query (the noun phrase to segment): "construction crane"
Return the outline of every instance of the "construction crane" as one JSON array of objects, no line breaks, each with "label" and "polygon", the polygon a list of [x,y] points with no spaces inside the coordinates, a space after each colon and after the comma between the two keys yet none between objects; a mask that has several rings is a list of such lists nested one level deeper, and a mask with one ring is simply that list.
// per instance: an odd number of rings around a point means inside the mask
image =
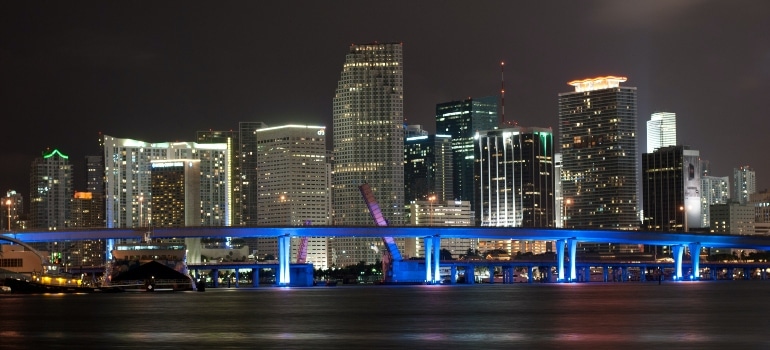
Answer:
[{"label": "construction crane", "polygon": [[[383,272],[386,282],[390,282],[392,278],[392,261],[401,261],[402,258],[395,241],[392,237],[382,237],[384,244],[387,249],[383,252],[382,265],[383,263]],[[365,183],[359,186],[359,188],[364,200],[375,223],[379,226],[383,227],[388,226],[387,220],[383,216],[369,184]]]}]

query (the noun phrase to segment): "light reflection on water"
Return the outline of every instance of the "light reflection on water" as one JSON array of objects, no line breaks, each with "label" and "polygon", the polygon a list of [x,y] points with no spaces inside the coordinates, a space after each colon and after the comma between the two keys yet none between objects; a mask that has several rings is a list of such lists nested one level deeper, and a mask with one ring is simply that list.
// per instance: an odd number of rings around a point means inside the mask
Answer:
[{"label": "light reflection on water", "polygon": [[408,348],[536,348],[647,349],[663,347],[702,349],[741,345],[750,348],[768,348],[770,337],[766,335],[770,281],[733,281],[728,282],[635,283],[539,284],[448,286],[351,286],[296,288],[261,287],[256,289],[208,289],[204,292],[59,295],[7,295],[0,298],[0,349],[10,349],[43,346],[50,348],[146,348],[152,349],[223,348]]}]

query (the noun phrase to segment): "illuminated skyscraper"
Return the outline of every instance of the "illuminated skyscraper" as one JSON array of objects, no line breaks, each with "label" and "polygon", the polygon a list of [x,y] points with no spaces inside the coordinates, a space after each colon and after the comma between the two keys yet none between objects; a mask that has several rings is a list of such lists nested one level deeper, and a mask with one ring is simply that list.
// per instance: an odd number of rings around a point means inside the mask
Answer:
[{"label": "illuminated skyscraper", "polygon": [[[399,43],[373,43],[369,44],[354,44],[350,46],[342,69],[333,101],[333,150],[334,162],[333,185],[334,225],[375,225],[359,189],[360,184],[368,183],[377,199],[383,215],[391,226],[401,226],[405,224],[404,203],[404,171],[403,58],[403,45]],[[382,258],[379,249],[370,249],[371,246],[383,248],[381,240],[372,240],[339,238],[334,240],[334,254],[332,258],[339,267],[363,262],[372,263]]]},{"label": "illuminated skyscraper", "polygon": [[657,112],[652,114],[651,119],[647,121],[647,153],[652,153],[656,149],[669,146],[677,146],[676,129],[676,114],[668,112]]},{"label": "illuminated skyscraper", "polygon": [[566,227],[634,230],[639,228],[638,209],[638,170],[636,91],[635,87],[623,87],[618,84],[627,78],[610,76],[568,82],[576,91],[559,93],[559,140],[562,155],[563,175],[562,183],[564,200],[569,202]]},{"label": "illuminated skyscraper", "polygon": [[68,156],[55,149],[45,151],[42,156],[34,159],[31,165],[30,174],[30,212],[31,228],[41,230],[59,230],[67,227],[69,219],[71,200],[74,193],[72,169]]},{"label": "illuminated skyscraper", "polygon": [[701,197],[701,174],[699,158],[699,151],[690,149],[685,146],[667,146],[642,155],[642,167],[644,218],[645,229],[650,231],[685,232],[692,228],[701,228],[703,224]]},{"label": "illuminated skyscraper", "polygon": [[439,203],[445,201],[447,191],[451,194],[452,179],[452,165],[451,140],[448,135],[430,135],[424,134],[405,138],[405,147],[404,171],[405,179],[405,199],[408,204],[413,201],[432,200]]},{"label": "illuminated skyscraper", "polygon": [[479,204],[474,197],[476,193],[474,182],[474,137],[477,131],[491,130],[499,126],[497,96],[488,96],[480,98],[471,98],[461,101],[455,101],[436,104],[436,126],[437,134],[449,135],[451,139],[453,156],[453,193],[447,193],[447,199],[470,201],[475,211]]}]

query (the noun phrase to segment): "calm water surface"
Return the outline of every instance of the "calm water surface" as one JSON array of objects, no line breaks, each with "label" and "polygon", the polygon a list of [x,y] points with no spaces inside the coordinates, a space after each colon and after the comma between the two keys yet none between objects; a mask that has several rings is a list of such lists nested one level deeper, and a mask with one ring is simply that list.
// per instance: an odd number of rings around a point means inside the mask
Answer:
[{"label": "calm water surface", "polygon": [[58,348],[77,349],[326,349],[504,349],[659,349],[770,349],[770,281],[730,281],[721,282],[610,283],[431,286],[348,286],[293,288],[261,287],[256,289],[210,288],[203,292],[54,295],[0,295],[0,349]]}]

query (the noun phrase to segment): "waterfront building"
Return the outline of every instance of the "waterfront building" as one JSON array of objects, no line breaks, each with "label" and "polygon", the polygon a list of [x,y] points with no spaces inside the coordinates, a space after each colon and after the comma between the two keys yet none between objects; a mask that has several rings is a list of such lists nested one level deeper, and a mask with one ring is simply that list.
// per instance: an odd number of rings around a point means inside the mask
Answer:
[{"label": "waterfront building", "polygon": [[31,228],[43,230],[55,230],[67,227],[70,211],[70,201],[73,191],[73,181],[72,168],[68,156],[55,149],[45,151],[42,156],[34,159],[31,164],[30,175],[30,210]]},{"label": "waterfront building", "polygon": [[[453,227],[461,227],[474,226],[475,220],[474,213],[469,201],[460,201],[448,200],[444,201],[432,200],[422,200],[418,201],[413,201],[407,206],[410,214],[410,226],[430,226]],[[449,252],[453,259],[458,259],[467,253],[468,249],[474,251],[478,249],[479,239],[461,238],[445,238],[441,238],[440,248]],[[405,241],[405,249],[404,254],[411,257],[424,257],[425,249],[423,239],[407,238]]]},{"label": "waterfront building", "polygon": [[[333,101],[333,142],[334,164],[333,181],[334,225],[348,226],[363,225],[372,226],[374,222],[358,186],[368,183],[376,197],[384,217],[391,226],[401,226],[405,224],[404,177],[403,48],[402,43],[351,44],[345,59]],[[381,241],[357,238],[339,238],[331,241],[332,259],[337,266],[355,265],[360,262],[373,263],[383,258],[380,251],[384,248]],[[369,244],[375,244],[379,249],[371,249]]]},{"label": "waterfront building", "polygon": [[699,159],[699,151],[690,149],[685,146],[669,146],[657,149],[653,152],[643,154],[642,158],[643,198],[645,219],[643,223],[645,230],[670,232],[677,231],[687,232],[691,228],[703,228],[701,210],[701,173]]},{"label": "waterfront building", "polygon": [[258,122],[240,122],[238,136],[239,155],[240,175],[240,206],[239,210],[241,217],[241,224],[247,226],[254,226],[258,224],[258,209],[257,204],[259,191],[257,185],[258,169],[257,139],[256,130],[267,127],[266,123]]},{"label": "waterfront building", "polygon": [[564,200],[562,186],[563,171],[562,168],[562,154],[559,152],[554,153],[554,188],[555,208],[558,209],[555,213],[555,221],[558,228],[565,228],[567,206],[571,203]]},{"label": "waterfront building", "polygon": [[755,212],[755,233],[758,234],[766,235],[770,234],[770,192],[766,189],[750,195],[749,204],[750,205],[754,206]]},{"label": "waterfront building", "polygon": [[[103,196],[99,193],[76,191],[72,199],[69,227],[76,228],[89,228],[104,227],[104,217],[103,219],[104,207]],[[62,257],[65,268],[72,268],[86,266],[102,266],[105,262],[105,242],[102,240],[73,240],[68,244],[65,256]]]},{"label": "waterfront building", "polygon": [[[755,209],[754,205],[742,204],[736,201],[732,200],[725,204],[715,204],[710,206],[710,217],[711,219],[710,232],[717,234],[748,235],[755,235]],[[737,249],[716,247],[709,250],[709,255],[717,255],[726,254],[736,256],[746,255],[754,250]]]},{"label": "waterfront building", "polygon": [[656,112],[651,115],[651,119],[647,121],[647,153],[653,153],[656,149],[671,146],[677,146],[676,121],[676,114],[669,112]]},{"label": "waterfront building", "polygon": [[[474,149],[475,145],[474,138],[477,131],[484,130],[492,130],[498,127],[499,122],[497,96],[489,96],[477,98],[469,98],[465,100],[440,103],[436,105],[436,134],[447,135],[451,138],[452,152],[452,173],[453,185],[452,192],[447,194],[447,200],[453,200],[470,201],[473,208],[477,208],[479,204],[475,197],[477,193],[474,182]],[[481,225],[477,220],[476,225]]]},{"label": "waterfront building", "polygon": [[738,168],[734,168],[733,181],[734,185],[732,198],[742,204],[748,204],[749,196],[757,192],[756,185],[756,175],[754,170],[749,166],[742,166]]}]

